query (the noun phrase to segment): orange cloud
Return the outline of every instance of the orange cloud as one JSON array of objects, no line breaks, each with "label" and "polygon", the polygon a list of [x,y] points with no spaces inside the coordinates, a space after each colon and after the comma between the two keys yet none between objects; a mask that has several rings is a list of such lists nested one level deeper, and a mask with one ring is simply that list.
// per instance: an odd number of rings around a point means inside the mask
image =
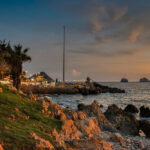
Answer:
[{"label": "orange cloud", "polygon": [[132,31],[130,35],[129,36],[128,40],[132,42],[136,42],[138,37],[139,37],[142,31],[143,31],[143,27],[141,26],[138,27],[133,30]]},{"label": "orange cloud", "polygon": [[79,72],[75,69],[72,69],[72,75],[75,77],[77,77],[81,75],[81,72]]}]

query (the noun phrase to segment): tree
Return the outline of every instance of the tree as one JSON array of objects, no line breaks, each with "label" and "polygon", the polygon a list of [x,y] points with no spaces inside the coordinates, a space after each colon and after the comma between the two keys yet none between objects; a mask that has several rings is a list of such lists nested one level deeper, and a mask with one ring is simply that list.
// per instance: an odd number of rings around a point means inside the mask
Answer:
[{"label": "tree", "polygon": [[8,49],[10,49],[10,45],[8,41],[8,43],[4,40],[2,41],[0,41],[0,71],[1,75],[3,71],[3,73],[7,73],[7,75],[10,71],[10,65],[8,65],[4,58],[7,56],[9,56]]},{"label": "tree", "polygon": [[22,70],[23,66],[22,66],[24,62],[31,61],[31,57],[27,55],[28,50],[29,50],[28,48],[24,49],[23,49],[22,45],[18,44],[19,45],[15,45],[13,48],[9,47],[8,50],[9,56],[5,57],[6,62],[11,65],[11,74],[13,82],[13,86],[16,87],[17,90],[20,90],[21,80]]}]

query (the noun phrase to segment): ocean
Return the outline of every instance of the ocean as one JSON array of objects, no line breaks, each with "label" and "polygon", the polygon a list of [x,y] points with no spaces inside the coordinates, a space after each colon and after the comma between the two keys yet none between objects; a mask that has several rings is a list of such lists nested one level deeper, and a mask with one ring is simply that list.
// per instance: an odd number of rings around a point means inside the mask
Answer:
[{"label": "ocean", "polygon": [[123,93],[119,93],[115,94],[109,93],[105,93],[97,95],[90,95],[86,96],[80,95],[48,95],[53,101],[59,104],[63,107],[71,109],[77,109],[77,106],[79,103],[90,104],[95,100],[97,100],[100,105],[103,105],[103,108],[101,108],[103,112],[106,110],[109,105],[115,104],[121,108],[125,109],[124,108],[129,104],[132,104],[139,108],[143,105],[147,107],[150,107],[150,82],[142,82],[144,83],[136,82],[123,83],[117,82],[103,82],[99,84],[106,85],[111,87],[115,87],[123,89],[127,92]]}]

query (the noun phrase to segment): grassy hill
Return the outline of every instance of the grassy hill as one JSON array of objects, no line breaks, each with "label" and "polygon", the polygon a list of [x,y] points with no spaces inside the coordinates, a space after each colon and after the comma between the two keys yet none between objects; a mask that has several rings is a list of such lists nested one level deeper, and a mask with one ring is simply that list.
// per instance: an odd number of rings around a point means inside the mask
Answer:
[{"label": "grassy hill", "polygon": [[50,136],[49,134],[52,129],[55,128],[59,131],[61,127],[61,122],[57,120],[53,120],[49,119],[49,117],[43,114],[42,113],[42,102],[40,101],[33,101],[24,96],[21,95],[15,91],[11,90],[6,86],[2,85],[0,85],[0,86],[3,90],[3,91],[0,95],[0,144],[2,144],[4,149],[13,150],[27,150],[34,149],[35,142],[33,138],[31,137],[31,133],[35,133],[42,138],[43,138],[52,142],[53,140]]}]

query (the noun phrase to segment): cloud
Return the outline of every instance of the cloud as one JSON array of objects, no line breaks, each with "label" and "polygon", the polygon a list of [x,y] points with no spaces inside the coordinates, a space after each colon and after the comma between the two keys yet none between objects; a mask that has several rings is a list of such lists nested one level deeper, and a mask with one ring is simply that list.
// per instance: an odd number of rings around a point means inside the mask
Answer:
[{"label": "cloud", "polygon": [[144,29],[140,26],[132,30],[130,35],[129,36],[129,41],[134,42],[136,42],[137,38],[139,37],[143,30]]},{"label": "cloud", "polygon": [[72,75],[75,77],[77,77],[81,75],[81,72],[77,71],[76,69],[72,69]]},{"label": "cloud", "polygon": [[108,44],[110,41],[106,38],[101,37],[97,36],[96,35],[95,40],[96,40],[98,44]]}]

